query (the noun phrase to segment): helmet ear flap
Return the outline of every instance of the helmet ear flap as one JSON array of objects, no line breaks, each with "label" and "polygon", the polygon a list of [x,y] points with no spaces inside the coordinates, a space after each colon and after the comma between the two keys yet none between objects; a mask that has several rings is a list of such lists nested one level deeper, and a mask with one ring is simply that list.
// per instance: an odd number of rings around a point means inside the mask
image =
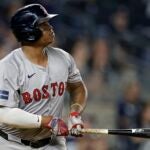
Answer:
[{"label": "helmet ear flap", "polygon": [[28,31],[24,33],[26,33],[26,37],[28,37],[24,39],[29,39],[26,41],[33,42],[39,40],[42,35],[42,31],[38,28],[33,28],[30,32],[28,28]]},{"label": "helmet ear flap", "polygon": [[17,39],[19,42],[34,42],[38,40],[39,40],[42,35],[42,31],[37,27],[32,27],[34,28],[28,27],[24,27],[26,28],[21,28],[19,29],[18,27],[19,32],[15,31],[17,32],[14,31]]}]

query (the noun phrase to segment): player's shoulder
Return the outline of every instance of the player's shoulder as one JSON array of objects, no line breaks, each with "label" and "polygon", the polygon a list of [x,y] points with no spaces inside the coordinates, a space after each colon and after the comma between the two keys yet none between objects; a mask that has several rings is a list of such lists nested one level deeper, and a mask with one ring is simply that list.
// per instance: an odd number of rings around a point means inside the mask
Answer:
[{"label": "player's shoulder", "polygon": [[47,47],[47,49],[49,53],[49,55],[53,55],[63,57],[65,57],[65,59],[70,59],[70,54],[66,51],[60,48],[56,47]]},{"label": "player's shoulder", "polygon": [[0,67],[8,69],[12,67],[15,67],[16,68],[18,63],[17,62],[17,58],[19,58],[19,54],[18,56],[19,52],[20,49],[18,49],[20,48],[16,49],[11,52],[3,58],[0,60]]}]

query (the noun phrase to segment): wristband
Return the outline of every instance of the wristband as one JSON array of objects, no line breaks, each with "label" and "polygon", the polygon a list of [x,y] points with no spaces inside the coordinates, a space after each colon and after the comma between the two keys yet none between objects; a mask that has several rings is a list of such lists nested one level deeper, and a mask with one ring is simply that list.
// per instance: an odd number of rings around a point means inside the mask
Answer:
[{"label": "wristband", "polygon": [[75,106],[76,106],[80,107],[80,111],[84,110],[83,109],[83,106],[82,105],[78,103],[75,103],[71,105],[71,108]]}]

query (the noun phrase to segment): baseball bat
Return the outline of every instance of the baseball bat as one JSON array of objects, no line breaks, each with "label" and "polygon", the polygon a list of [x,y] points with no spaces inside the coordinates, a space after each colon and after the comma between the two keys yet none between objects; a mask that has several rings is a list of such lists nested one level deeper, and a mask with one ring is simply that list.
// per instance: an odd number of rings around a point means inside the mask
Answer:
[{"label": "baseball bat", "polygon": [[130,136],[134,137],[149,138],[150,138],[150,128],[138,128],[136,129],[81,129],[81,133],[86,134],[84,133],[91,134],[103,134],[118,135]]}]

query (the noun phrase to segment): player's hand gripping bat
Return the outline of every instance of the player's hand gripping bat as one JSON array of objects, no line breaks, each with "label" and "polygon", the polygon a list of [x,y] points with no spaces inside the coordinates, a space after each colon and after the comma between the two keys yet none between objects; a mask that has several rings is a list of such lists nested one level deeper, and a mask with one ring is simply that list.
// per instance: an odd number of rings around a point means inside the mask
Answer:
[{"label": "player's hand gripping bat", "polygon": [[149,138],[150,138],[150,128],[138,128],[136,129],[81,129],[81,133],[86,134],[103,134],[118,135],[130,136],[134,137]]}]

